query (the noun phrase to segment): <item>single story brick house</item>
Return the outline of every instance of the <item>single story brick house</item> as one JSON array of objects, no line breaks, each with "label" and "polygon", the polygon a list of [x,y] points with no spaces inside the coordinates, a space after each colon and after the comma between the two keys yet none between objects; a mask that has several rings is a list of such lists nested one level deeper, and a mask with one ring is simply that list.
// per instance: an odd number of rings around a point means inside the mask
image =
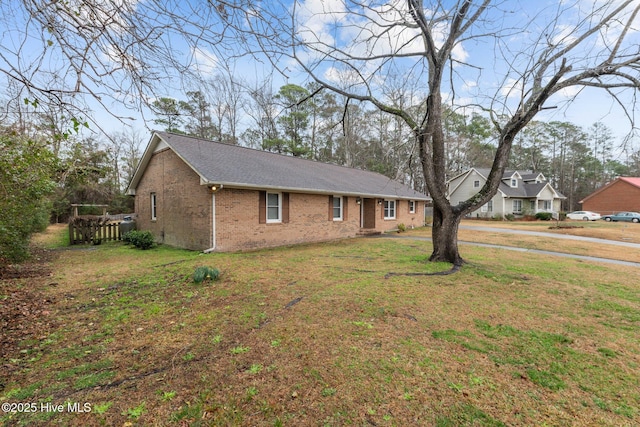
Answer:
[{"label": "single story brick house", "polygon": [[[498,216],[503,218],[507,215],[521,216],[527,214],[534,215],[539,212],[559,212],[561,208],[561,201],[566,197],[552,187],[543,174],[530,171],[521,171],[511,170],[504,173],[497,192],[489,202],[475,211],[470,213],[470,217],[489,218]],[[472,168],[448,180],[449,198],[451,204],[455,205],[468,199],[478,193],[487,180],[490,170],[485,168]]]},{"label": "single story brick house", "polygon": [[401,223],[408,227],[424,226],[424,207],[428,197],[403,184],[377,173],[307,160],[188,136],[162,132],[154,132],[129,186],[128,194],[135,196],[135,208],[139,229],[153,232],[158,242],[193,250],[218,251],[234,251],[331,240],[396,229]]},{"label": "single story brick house", "polygon": [[640,212],[640,177],[620,177],[597,190],[580,201],[583,210],[597,212],[603,215],[615,213],[622,211],[633,211]]}]

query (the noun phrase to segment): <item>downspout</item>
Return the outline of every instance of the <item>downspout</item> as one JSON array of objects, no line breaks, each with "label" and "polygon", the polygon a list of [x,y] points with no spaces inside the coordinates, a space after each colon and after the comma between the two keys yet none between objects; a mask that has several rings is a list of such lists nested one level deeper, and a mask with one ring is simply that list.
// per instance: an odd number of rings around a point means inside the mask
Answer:
[{"label": "downspout", "polygon": [[216,251],[216,192],[222,189],[223,185],[216,186],[215,185],[210,187],[212,195],[212,221],[211,225],[212,237],[212,247],[204,250],[203,252],[207,254]]}]

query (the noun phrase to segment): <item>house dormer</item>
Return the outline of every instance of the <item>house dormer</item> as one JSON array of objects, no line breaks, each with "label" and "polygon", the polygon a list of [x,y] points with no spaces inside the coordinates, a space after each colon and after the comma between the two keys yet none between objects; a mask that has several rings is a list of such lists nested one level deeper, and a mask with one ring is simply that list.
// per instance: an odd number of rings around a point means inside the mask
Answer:
[{"label": "house dormer", "polygon": [[522,179],[522,177],[517,170],[513,172],[506,172],[503,178],[503,179],[510,188],[518,188],[519,183]]},{"label": "house dormer", "polygon": [[547,180],[545,176],[541,173],[530,172],[526,172],[522,175],[523,181],[523,182],[528,183],[543,183],[547,182]]}]

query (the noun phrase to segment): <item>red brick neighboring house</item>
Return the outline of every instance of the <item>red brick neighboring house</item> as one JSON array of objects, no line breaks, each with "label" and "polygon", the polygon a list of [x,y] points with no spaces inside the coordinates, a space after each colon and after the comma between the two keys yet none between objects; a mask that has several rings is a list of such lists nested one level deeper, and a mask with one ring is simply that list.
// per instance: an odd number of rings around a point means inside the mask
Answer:
[{"label": "red brick neighboring house", "polygon": [[331,240],[396,229],[401,223],[408,227],[424,225],[424,208],[427,197],[405,185],[377,173],[323,163],[186,136],[156,131],[152,136],[129,186],[128,194],[135,196],[138,229],[152,231],[159,242],[194,250],[219,251],[233,251]]},{"label": "red brick neighboring house", "polygon": [[580,201],[583,210],[587,210],[597,212],[603,215],[615,213],[622,211],[633,211],[640,212],[640,177],[620,177],[594,192]]}]

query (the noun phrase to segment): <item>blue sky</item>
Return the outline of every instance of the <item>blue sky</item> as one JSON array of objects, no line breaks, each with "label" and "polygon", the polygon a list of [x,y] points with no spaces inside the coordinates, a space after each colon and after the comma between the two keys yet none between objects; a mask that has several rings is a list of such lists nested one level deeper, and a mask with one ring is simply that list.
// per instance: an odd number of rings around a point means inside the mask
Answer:
[{"label": "blue sky", "polygon": [[[472,66],[453,66],[452,73],[455,88],[443,87],[443,98],[451,100],[455,93],[455,103],[489,105],[489,99],[496,96],[512,111],[517,97],[513,96],[519,87],[517,83],[518,72],[509,67],[521,69],[531,60],[529,50],[543,33],[549,42],[569,43],[590,7],[604,5],[615,6],[620,0],[538,1],[508,0],[499,3],[499,10],[490,11],[482,31],[509,29],[508,41],[498,51],[491,40],[479,43],[468,41],[461,43],[454,51],[454,59]],[[370,35],[377,35],[380,19],[395,19],[406,12],[403,1],[398,0],[369,2],[371,9],[359,9],[360,14],[346,13],[344,0],[306,0],[298,2],[298,35],[306,40],[320,40],[353,53],[384,53],[386,44],[379,42],[375,47],[367,46],[362,38],[365,31]],[[598,121],[605,123],[619,140],[631,130],[621,107],[602,90],[589,88],[579,91],[571,89],[553,96],[544,106],[554,108],[542,111],[535,119],[569,121],[586,128]],[[45,40],[46,34],[36,32],[38,26],[20,15],[20,0],[13,0],[2,4],[3,17],[0,26],[5,25],[7,31],[0,33],[0,54],[0,68],[5,69],[15,60],[6,49],[16,49],[22,40],[37,47],[32,52],[38,53],[37,45]],[[131,93],[111,93],[115,101],[106,96],[102,98],[104,106],[89,97],[84,98],[90,109],[94,110],[96,120],[108,132],[124,126],[110,115],[108,111],[137,119],[131,122],[135,128],[142,130],[153,127],[153,115],[123,108],[122,102],[130,99]],[[215,74],[221,62],[213,46],[202,43],[196,48],[185,44],[176,34],[165,33],[165,40],[180,56],[183,63],[189,62],[192,70],[196,68],[205,76]],[[251,80],[259,79],[270,70],[267,61],[261,63],[246,58],[236,61],[234,72]],[[158,78],[155,93],[159,96],[171,96],[183,99],[186,89],[175,72],[172,77]],[[304,84],[305,75],[293,61],[279,64],[288,71],[288,79],[274,75],[274,91],[286,82]],[[577,65],[587,62],[616,31],[612,28],[608,34],[592,38],[579,54]],[[333,82],[337,79],[347,80],[349,76],[325,62],[317,65],[321,77]],[[390,47],[411,38],[413,32],[406,30],[395,30],[386,42]],[[174,6],[196,14],[201,13],[207,2],[183,2],[177,1]],[[116,0],[123,6],[142,8],[150,6],[151,2],[124,0]],[[396,67],[402,78],[410,79],[409,63],[398,61]],[[59,71],[61,62],[55,54],[46,58],[47,64]],[[274,18],[278,16],[273,2],[258,3],[263,11],[272,10]],[[383,74],[369,82],[380,83],[379,90],[384,90],[388,83]],[[416,97],[421,97],[421,84],[417,81],[412,88]],[[23,62],[29,60],[30,50],[24,47],[21,53]],[[637,46],[640,42],[636,28],[630,38]],[[420,49],[418,42],[411,42],[404,50]],[[427,16],[435,2],[424,1]],[[112,59],[108,51],[100,58],[107,63]],[[625,96],[627,104],[631,102],[631,92],[627,91]],[[558,12],[562,12],[560,20],[551,25]],[[359,70],[366,73],[368,66],[362,65]],[[444,0],[444,5],[448,7],[453,1]],[[315,59],[309,54],[309,61]]]},{"label": "blue sky", "polygon": [[[535,2],[529,1],[500,1],[497,8],[490,10],[481,26],[470,34],[501,32],[503,37],[500,44],[495,44],[492,37],[465,41],[453,48],[453,59],[459,62],[450,70],[453,83],[450,87],[445,84],[442,89],[443,99],[452,101],[458,105],[482,104],[486,108],[492,99],[498,100],[506,107],[503,111],[513,113],[517,104],[521,72],[532,65],[548,44],[554,44],[561,48],[574,42],[577,36],[586,31],[590,12],[597,9],[596,18],[609,11],[622,2],[597,0],[563,1],[540,0]],[[396,20],[406,14],[405,1],[375,2],[371,9],[362,9],[358,15],[346,14],[344,3],[340,0],[314,1],[310,0],[299,4],[302,38],[315,42],[330,42],[332,47],[337,47],[354,54],[368,55],[383,54],[387,46],[404,46],[400,52],[404,54],[424,50],[420,40],[412,39],[415,30],[384,27],[385,19]],[[603,90],[575,87],[566,89],[551,98],[536,119],[568,121],[587,127],[598,121],[606,123],[620,139],[630,131],[630,125],[621,107]],[[607,53],[605,47],[617,40],[622,26],[613,24],[604,31],[587,38],[567,57],[575,72],[601,62]],[[321,76],[333,81],[345,80],[357,73],[365,73],[371,65],[364,61],[354,66],[354,70],[331,74],[330,64],[310,61]],[[623,47],[637,54],[640,38],[637,30],[640,20],[636,19],[635,24]],[[408,60],[397,60],[394,64],[408,79],[415,63]],[[389,37],[372,47],[367,38],[381,33],[383,29],[388,31]],[[635,95],[632,90],[625,90],[622,97],[629,106]],[[429,11],[429,6],[436,3],[425,1],[426,16],[437,16],[439,11]],[[420,91],[420,83],[416,82],[412,90]],[[434,30],[434,37],[439,43],[438,31]],[[327,49],[322,49],[328,54],[335,54]],[[380,83],[379,90],[383,90],[384,83]],[[554,64],[559,67],[560,57]],[[444,1],[446,7],[453,2]]]}]

